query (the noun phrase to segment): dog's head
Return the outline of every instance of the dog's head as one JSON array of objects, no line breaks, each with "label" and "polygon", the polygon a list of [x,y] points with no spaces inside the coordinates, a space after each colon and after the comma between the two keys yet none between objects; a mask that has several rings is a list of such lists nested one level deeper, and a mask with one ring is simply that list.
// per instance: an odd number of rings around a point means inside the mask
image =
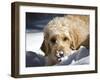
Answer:
[{"label": "dog's head", "polygon": [[41,49],[45,54],[47,56],[52,60],[50,61],[54,63],[54,64],[60,61],[60,58],[66,56],[66,55],[70,55],[71,51],[75,48],[74,44],[75,45],[73,41],[72,42],[72,37],[68,27],[67,28],[65,24],[58,24],[62,22],[54,22],[56,21],[52,22],[54,21],[50,22],[47,26],[49,26],[45,28],[44,31],[44,40],[42,44]]},{"label": "dog's head", "polygon": [[[41,49],[45,54],[46,57],[47,55],[50,61],[51,59],[52,64],[54,64],[60,61],[60,58],[66,56],[70,55],[72,50],[73,50],[78,48],[78,44],[80,43],[78,43],[81,38],[79,40],[79,35],[81,35],[80,32],[77,32],[81,30],[75,30],[73,26],[75,26],[80,25],[75,22],[75,20],[69,20],[70,18],[71,17],[66,18],[66,17],[61,18],[63,17],[58,18],[60,17],[57,17],[55,18],[49,22],[45,28],[44,29],[44,40],[42,44]],[[81,26],[82,24],[80,23]],[[74,21],[74,23],[72,22]]]}]

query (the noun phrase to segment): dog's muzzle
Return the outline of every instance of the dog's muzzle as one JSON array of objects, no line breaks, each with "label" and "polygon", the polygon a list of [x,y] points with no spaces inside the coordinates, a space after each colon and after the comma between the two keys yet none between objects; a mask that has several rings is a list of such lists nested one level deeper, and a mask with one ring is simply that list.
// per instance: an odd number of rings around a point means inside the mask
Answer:
[{"label": "dog's muzzle", "polygon": [[60,62],[62,57],[64,57],[64,52],[62,51],[57,51],[56,54],[57,52],[56,56],[58,61]]}]

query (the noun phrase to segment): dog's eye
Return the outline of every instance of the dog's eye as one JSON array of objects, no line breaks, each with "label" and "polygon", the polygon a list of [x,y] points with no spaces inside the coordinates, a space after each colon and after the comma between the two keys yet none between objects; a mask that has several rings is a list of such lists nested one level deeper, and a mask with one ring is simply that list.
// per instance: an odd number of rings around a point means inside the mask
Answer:
[{"label": "dog's eye", "polygon": [[68,40],[68,38],[66,37],[64,37],[63,40],[64,41]]},{"label": "dog's eye", "polygon": [[52,38],[51,41],[53,44],[56,43],[56,39],[54,38]]}]

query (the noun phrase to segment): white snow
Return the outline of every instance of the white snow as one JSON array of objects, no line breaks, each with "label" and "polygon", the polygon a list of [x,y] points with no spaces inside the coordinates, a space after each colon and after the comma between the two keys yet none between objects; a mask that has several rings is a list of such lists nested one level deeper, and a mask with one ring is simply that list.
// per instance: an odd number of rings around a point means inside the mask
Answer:
[{"label": "white snow", "polygon": [[41,46],[43,41],[43,32],[33,33],[28,32],[27,34],[26,32],[26,51],[31,51],[39,53],[43,54],[42,53],[40,49]]}]

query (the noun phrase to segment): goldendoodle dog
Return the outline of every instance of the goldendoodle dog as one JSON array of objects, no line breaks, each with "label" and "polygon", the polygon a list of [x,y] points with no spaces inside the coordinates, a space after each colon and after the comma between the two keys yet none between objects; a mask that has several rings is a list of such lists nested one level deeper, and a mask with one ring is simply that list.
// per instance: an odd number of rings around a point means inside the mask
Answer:
[{"label": "goldendoodle dog", "polygon": [[41,49],[45,54],[47,62],[46,66],[47,65],[54,65],[60,62],[61,60],[60,58],[65,56],[69,56],[71,53],[71,51],[76,50],[77,50],[81,47],[79,46],[86,46],[84,47],[89,48],[89,16],[85,15],[66,15],[63,17],[55,17],[53,20],[49,21],[49,22],[44,29],[44,40],[42,44]]}]

